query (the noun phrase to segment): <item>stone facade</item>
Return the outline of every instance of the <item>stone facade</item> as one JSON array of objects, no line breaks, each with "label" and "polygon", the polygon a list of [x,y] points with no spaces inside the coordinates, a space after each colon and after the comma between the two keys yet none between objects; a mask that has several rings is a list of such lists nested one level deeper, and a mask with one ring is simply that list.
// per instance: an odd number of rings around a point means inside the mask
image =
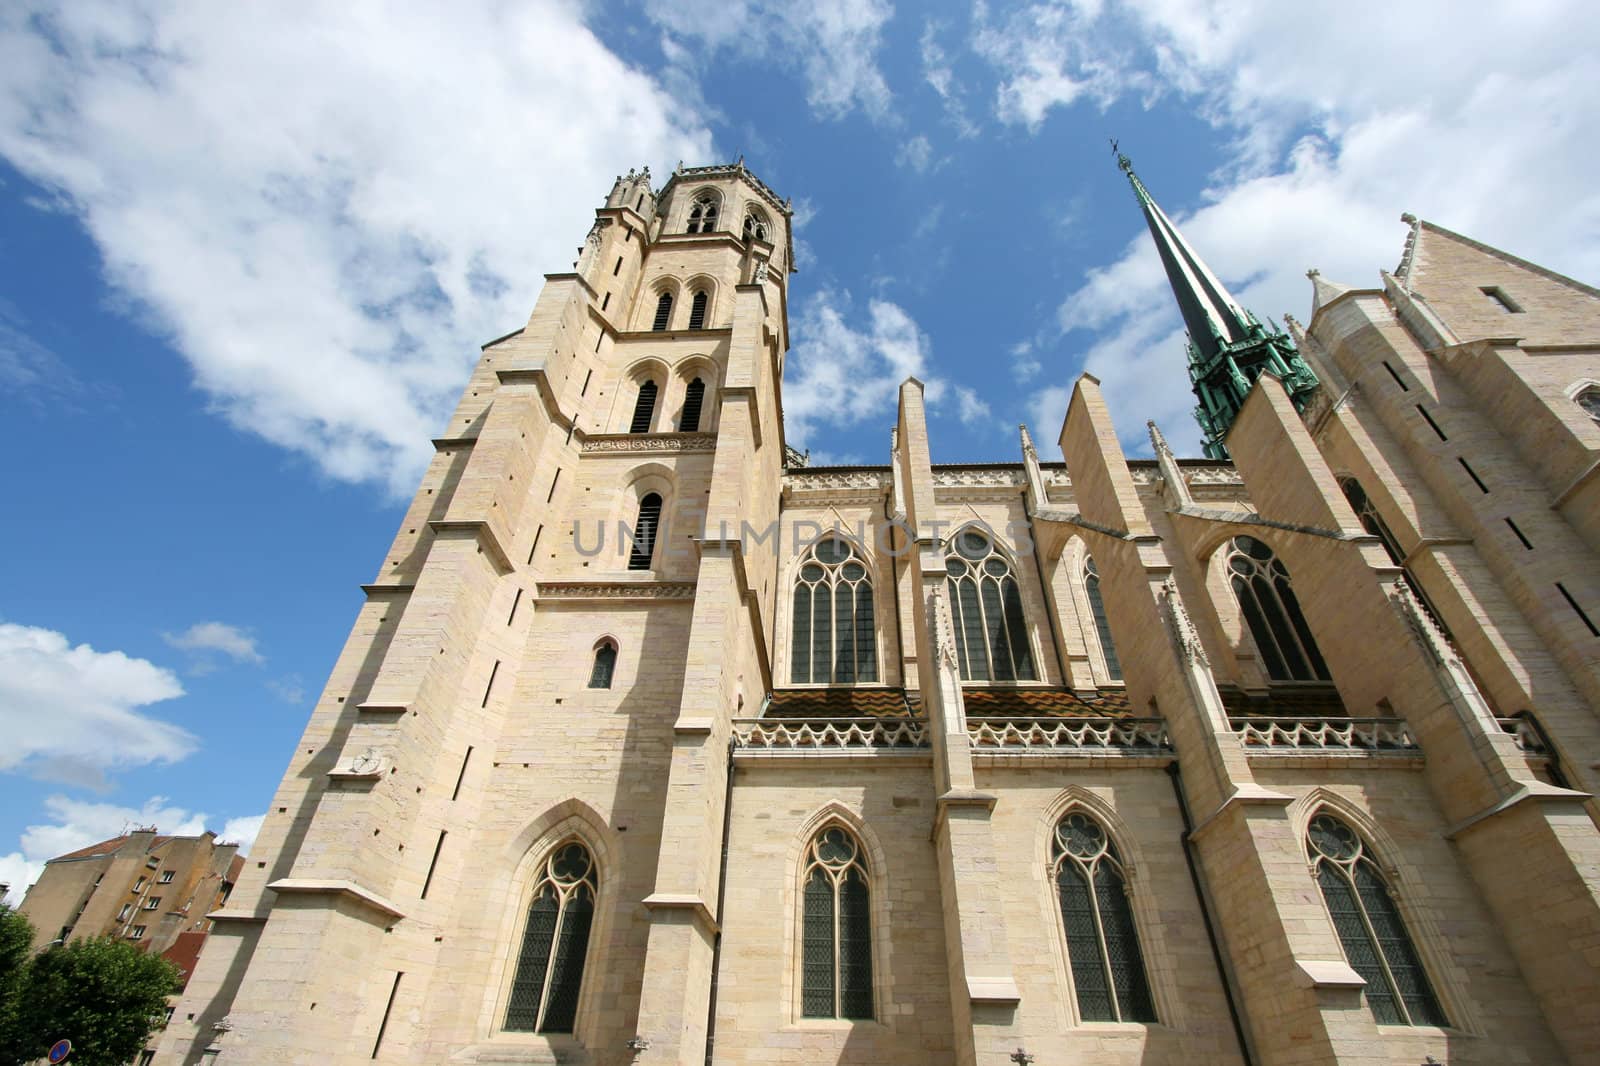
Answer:
[{"label": "stone facade", "polygon": [[[1370,291],[1316,282],[1312,316],[1290,330],[1322,386],[1302,417],[1273,377],[1258,380],[1225,440],[1230,462],[1126,455],[1093,376],[1079,378],[1058,437],[1065,463],[1042,462],[1026,430],[1017,464],[933,466],[919,382],[906,381],[884,467],[787,467],[781,416],[790,238],[788,205],[740,165],[619,178],[570,273],[551,275],[525,329],[486,346],[283,779],[237,891],[222,912],[156,1062],[918,1063],[1576,1064],[1600,1059],[1600,842],[1593,796],[1600,781],[1600,427],[1575,403],[1575,387],[1600,376],[1600,293],[1425,222],[1414,223],[1401,268]],[[563,847],[585,848],[594,903],[585,941],[561,965],[582,967],[569,1027],[557,1019],[558,966],[513,1024],[519,958],[547,959],[527,931]],[[1270,547],[1304,622],[1263,629],[1229,583],[1234,543]],[[1380,885],[1357,916],[1332,914],[1310,825],[1345,826]],[[847,932],[810,911],[819,833],[841,829],[867,886]],[[1101,835],[1095,943],[1064,913],[1067,821]],[[1407,1000],[1407,1024],[1379,1023],[1373,998],[1403,962],[1406,942],[1435,1004]],[[828,561],[807,551],[850,553],[850,591],[826,599],[861,625],[817,624]],[[1318,677],[1290,680],[1270,633],[1321,656]],[[966,549],[994,582],[966,599],[946,570]],[[657,504],[662,522],[641,566],[623,538]],[[1110,973],[1117,1020],[1099,1020],[1092,985]],[[1340,479],[1355,478],[1385,530],[1357,514]],[[1384,956],[1349,956],[1379,935]]]}]

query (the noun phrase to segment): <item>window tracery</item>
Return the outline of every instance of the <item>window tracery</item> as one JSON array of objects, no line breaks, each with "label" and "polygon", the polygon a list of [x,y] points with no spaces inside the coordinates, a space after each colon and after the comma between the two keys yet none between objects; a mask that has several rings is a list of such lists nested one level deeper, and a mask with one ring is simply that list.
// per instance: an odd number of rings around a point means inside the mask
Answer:
[{"label": "window tracery", "polygon": [[1052,868],[1079,1014],[1083,1021],[1156,1021],[1156,1016],[1146,976],[1131,907],[1125,870],[1113,842],[1099,822],[1082,810],[1071,810],[1059,820],[1054,830],[1051,850]]},{"label": "window tracery", "polygon": [[1000,553],[988,536],[974,528],[958,532],[946,557],[947,582],[961,677],[968,681],[1034,681],[1037,677],[1019,589],[1010,561]]},{"label": "window tracery", "polygon": [[838,537],[825,537],[810,547],[798,567],[794,592],[791,655],[791,682],[847,684],[878,681],[872,582],[866,562],[852,545]]},{"label": "window tracery", "polygon": [[1366,981],[1364,995],[1378,1023],[1443,1026],[1447,1024],[1382,872],[1370,856],[1360,835],[1339,819],[1323,811],[1313,818],[1307,830],[1313,871],[1349,965]]},{"label": "window tracery", "polygon": [[756,240],[764,242],[768,242],[768,231],[766,219],[759,212],[752,210],[745,215],[742,232],[745,241]]},{"label": "window tracery", "polygon": [[807,848],[803,877],[802,950],[802,1016],[818,1018],[873,1019],[870,881],[858,840],[840,825],[830,825],[817,834]]},{"label": "window tracery", "polygon": [[588,848],[574,839],[556,847],[539,867],[524,926],[503,1027],[507,1030],[549,1033],[569,1033],[573,1031],[598,886],[598,875]]},{"label": "window tracery", "polygon": [[1269,546],[1250,536],[1237,536],[1229,543],[1226,560],[1231,585],[1270,677],[1275,680],[1312,681],[1331,679],[1293,591],[1288,571]]},{"label": "window tracery", "polygon": [[719,207],[718,198],[710,192],[698,195],[691,204],[687,229],[687,233],[711,233],[715,231]]}]

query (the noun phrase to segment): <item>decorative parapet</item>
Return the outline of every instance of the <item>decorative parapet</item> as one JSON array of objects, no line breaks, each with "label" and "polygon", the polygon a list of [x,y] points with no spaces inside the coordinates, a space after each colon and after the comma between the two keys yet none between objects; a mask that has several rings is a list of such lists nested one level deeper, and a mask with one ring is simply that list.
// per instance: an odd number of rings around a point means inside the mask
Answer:
[{"label": "decorative parapet", "polygon": [[1170,753],[1172,749],[1165,722],[1158,718],[1011,718],[968,718],[967,730],[975,752],[990,750],[1055,752],[1125,752],[1129,754]]},{"label": "decorative parapet", "polygon": [[587,453],[674,453],[715,451],[717,438],[715,434],[701,433],[668,433],[664,434],[611,434],[587,436],[582,443],[582,452]]},{"label": "decorative parapet", "polygon": [[890,468],[844,469],[823,468],[790,469],[782,479],[783,492],[786,499],[824,498],[835,500],[846,498],[877,499],[891,491],[893,476]]},{"label": "decorative parapet", "polygon": [[1020,467],[935,467],[932,472],[935,489],[971,489],[988,490],[1003,489],[1013,494],[1026,486],[1026,472]]},{"label": "decorative parapet", "polygon": [[735,719],[732,724],[735,747],[742,749],[782,752],[814,752],[824,754],[848,750],[921,749],[928,747],[926,724],[922,719],[902,718],[817,718],[813,719]]},{"label": "decorative parapet", "polygon": [[1325,754],[1343,751],[1417,753],[1420,749],[1402,718],[1282,718],[1253,717],[1231,718],[1229,723],[1248,751],[1270,749],[1273,753],[1296,751]]}]

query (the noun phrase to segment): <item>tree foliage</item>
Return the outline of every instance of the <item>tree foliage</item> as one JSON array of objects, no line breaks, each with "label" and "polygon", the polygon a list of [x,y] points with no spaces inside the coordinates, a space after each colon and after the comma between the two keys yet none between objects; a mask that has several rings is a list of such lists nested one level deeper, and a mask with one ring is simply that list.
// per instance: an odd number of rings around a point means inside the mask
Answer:
[{"label": "tree foliage", "polygon": [[[128,943],[107,937],[78,939],[27,958],[33,930],[25,917],[0,907],[0,1066],[15,1066],[45,1057],[52,1044],[63,1038],[73,1042],[70,1066],[120,1066],[133,1060],[163,1016],[167,996],[178,989],[179,977],[177,967]],[[20,941],[20,953],[12,946]]]}]

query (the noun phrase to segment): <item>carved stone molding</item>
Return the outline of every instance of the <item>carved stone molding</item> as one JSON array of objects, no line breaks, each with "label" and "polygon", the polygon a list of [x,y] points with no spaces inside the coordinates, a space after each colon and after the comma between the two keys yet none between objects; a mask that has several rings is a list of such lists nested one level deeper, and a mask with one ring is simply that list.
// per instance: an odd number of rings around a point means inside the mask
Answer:
[{"label": "carved stone molding", "polygon": [[937,469],[933,471],[934,488],[997,488],[1020,489],[1027,483],[1023,468],[958,468]]},{"label": "carved stone molding", "polygon": [[583,440],[582,451],[586,453],[663,453],[706,452],[715,450],[717,438],[715,434],[693,433],[677,434],[622,434],[590,435]]},{"label": "carved stone molding", "polygon": [[1179,646],[1182,650],[1187,663],[1209,668],[1209,662],[1197,632],[1179,596],[1175,581],[1169,577],[1163,582],[1160,597]]},{"label": "carved stone molding", "polygon": [[892,483],[892,473],[886,468],[880,469],[830,471],[826,469],[790,471],[783,478],[783,491],[786,498],[801,497],[854,498],[876,499],[889,491]]},{"label": "carved stone molding", "polygon": [[695,585],[687,582],[639,582],[627,581],[605,582],[572,582],[553,581],[537,583],[537,594],[539,599],[595,600],[643,599],[648,600],[693,600],[695,593]]}]

